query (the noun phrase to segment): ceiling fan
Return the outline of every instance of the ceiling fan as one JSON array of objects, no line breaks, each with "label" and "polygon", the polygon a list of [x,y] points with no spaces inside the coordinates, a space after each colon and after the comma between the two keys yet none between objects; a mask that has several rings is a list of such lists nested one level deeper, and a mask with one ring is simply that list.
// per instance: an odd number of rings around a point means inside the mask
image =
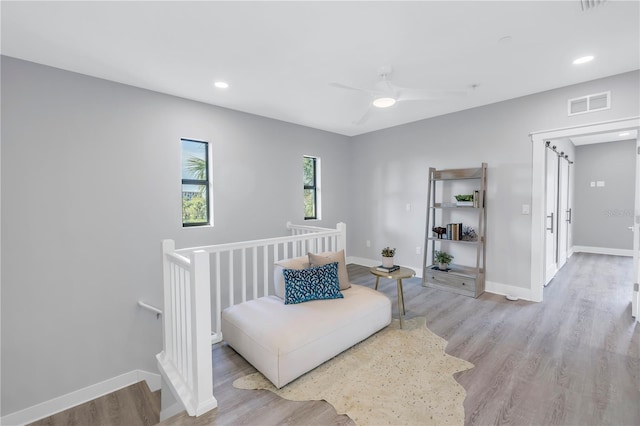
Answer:
[{"label": "ceiling fan", "polygon": [[399,102],[412,101],[437,100],[447,96],[454,96],[465,95],[466,91],[439,91],[407,88],[396,85],[389,80],[393,69],[389,66],[385,66],[378,70],[379,80],[372,89],[368,89],[355,87],[335,82],[329,83],[333,87],[361,92],[369,94],[373,100],[361,118],[353,123],[358,125],[366,122],[369,118],[373,110],[371,106],[378,108],[387,108],[392,106]]}]

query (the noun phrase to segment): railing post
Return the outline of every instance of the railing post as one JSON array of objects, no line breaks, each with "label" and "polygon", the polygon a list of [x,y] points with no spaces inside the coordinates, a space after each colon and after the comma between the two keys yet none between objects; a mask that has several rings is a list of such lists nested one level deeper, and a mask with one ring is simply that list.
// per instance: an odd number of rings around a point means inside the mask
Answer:
[{"label": "railing post", "polygon": [[175,241],[170,239],[166,239],[162,241],[163,271],[163,310],[164,314],[162,320],[163,328],[162,332],[163,338],[163,350],[174,347],[173,344],[171,321],[173,311],[172,308],[171,298],[167,297],[171,292],[171,284],[172,276],[171,265],[167,258],[167,253],[175,251]]},{"label": "railing post", "polygon": [[346,223],[342,222],[341,222],[336,225],[336,229],[340,232],[340,236],[338,238],[337,246],[336,251],[345,250],[345,259],[347,255],[346,252],[347,231],[347,227]]},{"label": "railing post", "polygon": [[193,405],[196,417],[218,406],[213,394],[212,352],[211,343],[211,312],[209,254],[201,249],[191,253],[191,314],[192,351],[191,358],[193,367],[192,374],[194,398]]}]

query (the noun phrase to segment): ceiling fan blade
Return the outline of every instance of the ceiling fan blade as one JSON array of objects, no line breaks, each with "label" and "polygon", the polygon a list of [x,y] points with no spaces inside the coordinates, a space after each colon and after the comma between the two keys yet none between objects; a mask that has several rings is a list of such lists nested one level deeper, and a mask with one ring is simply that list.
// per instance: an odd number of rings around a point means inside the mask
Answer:
[{"label": "ceiling fan blade", "polygon": [[329,85],[337,88],[350,90],[368,93],[371,94],[378,94],[379,92],[375,90],[360,88],[347,85],[341,83],[334,82],[330,83],[329,84]]},{"label": "ceiling fan blade", "polygon": [[370,107],[368,107],[364,114],[358,120],[354,121],[353,120],[353,124],[358,125],[360,125],[366,122],[369,118],[372,112],[372,108]]},{"label": "ceiling fan blade", "polygon": [[414,89],[398,88],[399,90],[398,101],[428,100],[436,100],[448,98],[455,98],[462,97],[467,95],[467,91],[458,91],[436,90],[426,90]]}]

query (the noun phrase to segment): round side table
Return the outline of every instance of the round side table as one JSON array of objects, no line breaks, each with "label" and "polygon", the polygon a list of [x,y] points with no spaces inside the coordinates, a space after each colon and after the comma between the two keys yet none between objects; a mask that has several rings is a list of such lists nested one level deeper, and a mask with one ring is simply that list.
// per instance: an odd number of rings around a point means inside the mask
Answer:
[{"label": "round side table", "polygon": [[400,328],[404,327],[402,318],[405,313],[403,289],[402,284],[402,279],[414,277],[416,275],[415,271],[409,268],[403,267],[392,272],[381,271],[377,269],[377,267],[370,268],[370,273],[376,276],[375,291],[378,287],[380,277],[389,279],[396,280],[397,284],[398,314],[399,313]]}]

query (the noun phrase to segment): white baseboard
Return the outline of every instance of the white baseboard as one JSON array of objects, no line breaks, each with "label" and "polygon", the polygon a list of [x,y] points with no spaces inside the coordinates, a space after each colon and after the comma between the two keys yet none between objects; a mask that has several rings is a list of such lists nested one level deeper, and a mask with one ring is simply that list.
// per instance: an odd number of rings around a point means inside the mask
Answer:
[{"label": "white baseboard", "polygon": [[527,288],[519,287],[511,285],[488,281],[485,281],[485,291],[494,294],[514,296],[520,299],[536,302],[541,302],[541,300],[536,300],[531,289]]},{"label": "white baseboard", "polygon": [[350,256],[349,255],[346,259],[346,263],[348,264],[352,263],[354,264],[366,266],[371,267],[379,265],[381,262],[370,259],[358,257]]},{"label": "white baseboard", "polygon": [[589,253],[622,256],[633,257],[633,250],[629,249],[608,248],[602,247],[580,246],[575,245],[573,248],[574,253],[580,252]]},{"label": "white baseboard", "polygon": [[145,380],[152,392],[161,388],[161,375],[142,370],[134,370],[75,391],[4,416],[0,418],[0,424],[6,426],[16,426],[30,423],[52,415],[105,395],[141,381]]},{"label": "white baseboard", "polygon": [[[515,296],[521,299],[537,302],[541,300],[535,300],[533,294],[529,288],[525,288],[488,281],[485,284],[485,291],[496,294],[503,295],[508,295]],[[370,267],[376,266],[380,264],[379,260],[350,256],[346,260],[347,262]],[[422,277],[422,266],[407,266],[416,271],[416,277]]]}]

